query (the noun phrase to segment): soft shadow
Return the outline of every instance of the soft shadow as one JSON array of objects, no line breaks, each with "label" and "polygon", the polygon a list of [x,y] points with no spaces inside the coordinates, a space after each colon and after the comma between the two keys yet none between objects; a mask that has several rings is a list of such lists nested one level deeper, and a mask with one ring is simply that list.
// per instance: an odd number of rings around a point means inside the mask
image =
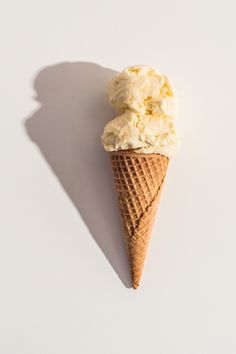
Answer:
[{"label": "soft shadow", "polygon": [[82,217],[92,236],[125,286],[131,287],[130,273],[123,238],[118,206],[113,184],[109,157],[101,145],[100,138],[105,123],[115,115],[109,106],[106,95],[107,81],[116,73],[112,70],[107,69],[93,63],[81,62],[64,62],[42,69],[37,75],[34,81],[34,88],[37,94],[36,99],[40,104],[40,108],[25,121],[27,133],[31,140],[36,143],[38,147]]}]

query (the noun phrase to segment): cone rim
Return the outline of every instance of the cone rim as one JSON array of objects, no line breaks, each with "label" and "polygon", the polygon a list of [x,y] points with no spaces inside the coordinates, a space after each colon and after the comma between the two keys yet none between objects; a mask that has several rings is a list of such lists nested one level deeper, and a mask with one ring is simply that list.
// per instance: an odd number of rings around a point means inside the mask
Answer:
[{"label": "cone rim", "polygon": [[109,153],[114,156],[121,155],[127,156],[131,155],[133,156],[137,155],[137,157],[155,157],[159,156],[164,157],[168,159],[170,158],[168,156],[157,153],[139,153],[131,149],[129,150],[124,150],[110,151]]}]

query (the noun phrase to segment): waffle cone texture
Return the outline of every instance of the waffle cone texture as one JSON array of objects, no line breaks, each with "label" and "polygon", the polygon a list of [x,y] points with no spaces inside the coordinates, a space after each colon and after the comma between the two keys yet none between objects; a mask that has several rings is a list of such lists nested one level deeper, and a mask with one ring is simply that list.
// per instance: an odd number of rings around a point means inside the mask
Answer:
[{"label": "waffle cone texture", "polygon": [[156,212],[160,197],[161,191],[166,174],[169,158],[159,154],[140,154],[129,150],[123,151],[110,152],[111,161],[115,185],[118,197],[120,211],[123,223],[125,240],[128,253],[131,271],[133,289],[136,289],[139,285],[143,269]]}]

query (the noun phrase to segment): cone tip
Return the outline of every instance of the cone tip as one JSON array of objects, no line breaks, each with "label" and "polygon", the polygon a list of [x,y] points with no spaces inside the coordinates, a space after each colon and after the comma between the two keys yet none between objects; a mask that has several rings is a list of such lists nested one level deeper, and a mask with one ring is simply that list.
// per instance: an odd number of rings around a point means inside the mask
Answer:
[{"label": "cone tip", "polygon": [[137,289],[139,286],[139,284],[135,282],[133,282],[132,287],[133,285],[133,289]]}]

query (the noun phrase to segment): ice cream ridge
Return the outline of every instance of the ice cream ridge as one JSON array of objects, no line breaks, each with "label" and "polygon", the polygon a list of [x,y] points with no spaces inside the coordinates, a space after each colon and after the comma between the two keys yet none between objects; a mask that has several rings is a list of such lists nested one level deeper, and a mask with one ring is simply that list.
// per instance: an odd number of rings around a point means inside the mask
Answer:
[{"label": "ice cream ridge", "polygon": [[131,269],[132,284],[135,289],[139,286],[157,208],[170,157],[176,153],[179,147],[179,139],[174,126],[174,120],[176,113],[176,98],[171,83],[167,77],[149,66],[140,65],[127,68],[113,77],[108,85],[109,102],[116,109],[117,117],[111,120],[105,125],[101,140],[105,150],[110,153],[113,175],[118,198],[120,211],[123,223],[125,240]]}]

